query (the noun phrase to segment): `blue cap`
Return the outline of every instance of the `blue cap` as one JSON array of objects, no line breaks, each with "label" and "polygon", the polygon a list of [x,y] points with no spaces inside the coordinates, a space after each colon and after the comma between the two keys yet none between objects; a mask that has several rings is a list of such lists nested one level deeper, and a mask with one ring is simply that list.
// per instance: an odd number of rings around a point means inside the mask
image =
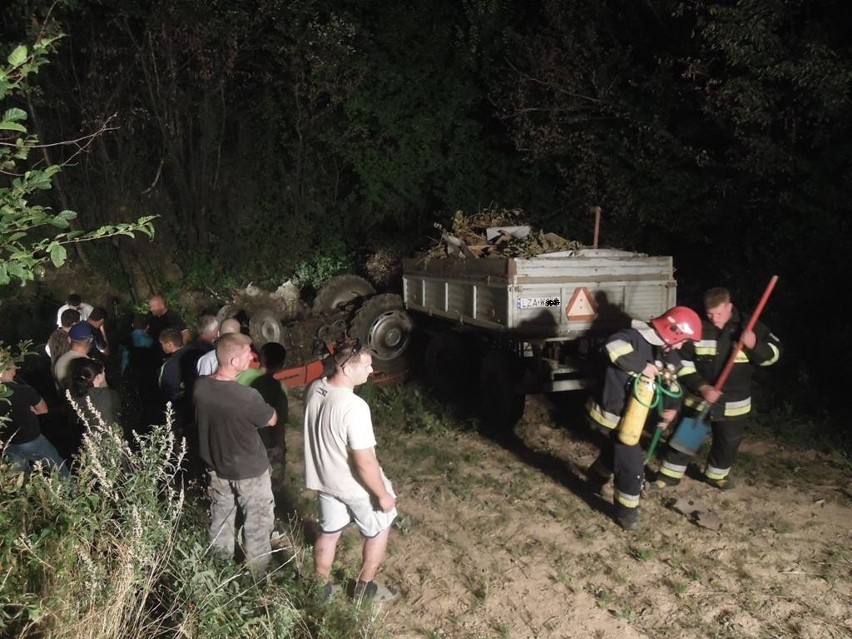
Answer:
[{"label": "blue cap", "polygon": [[69,336],[71,340],[80,341],[93,338],[92,326],[86,322],[78,322],[69,328]]}]

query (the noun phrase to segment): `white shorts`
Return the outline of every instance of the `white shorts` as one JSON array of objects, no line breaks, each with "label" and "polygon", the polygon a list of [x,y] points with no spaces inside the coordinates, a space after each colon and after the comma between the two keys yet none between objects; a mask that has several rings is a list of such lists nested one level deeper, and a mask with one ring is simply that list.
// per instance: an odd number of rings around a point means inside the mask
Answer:
[{"label": "white shorts", "polygon": [[354,521],[362,535],[368,539],[376,536],[389,527],[397,516],[396,508],[387,513],[375,509],[369,498],[349,499],[343,499],[322,492],[318,493],[320,517],[320,525],[323,533],[330,534],[338,532]]}]

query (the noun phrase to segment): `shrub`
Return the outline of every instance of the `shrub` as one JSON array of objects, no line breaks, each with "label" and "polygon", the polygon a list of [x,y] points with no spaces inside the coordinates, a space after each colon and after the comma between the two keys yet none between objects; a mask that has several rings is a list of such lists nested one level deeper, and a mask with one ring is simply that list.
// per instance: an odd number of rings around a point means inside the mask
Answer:
[{"label": "shrub", "polygon": [[220,560],[209,549],[204,503],[183,490],[179,475],[182,456],[168,425],[157,427],[147,436],[136,438],[132,449],[113,425],[89,425],[73,481],[65,481],[56,474],[35,472],[26,478],[5,461],[0,464],[0,480],[4,484],[0,523],[0,636],[90,639],[175,637],[310,637],[321,627],[323,637],[346,637],[359,627],[361,613],[349,606],[325,606],[317,598],[312,580],[298,581],[299,539],[288,539],[289,553],[271,575],[259,582],[237,564]]}]

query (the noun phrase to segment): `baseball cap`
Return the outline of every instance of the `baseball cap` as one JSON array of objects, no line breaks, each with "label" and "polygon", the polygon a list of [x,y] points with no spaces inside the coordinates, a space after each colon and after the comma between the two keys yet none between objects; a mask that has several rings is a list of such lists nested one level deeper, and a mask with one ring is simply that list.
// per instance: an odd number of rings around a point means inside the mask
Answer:
[{"label": "baseball cap", "polygon": [[78,322],[69,328],[69,336],[71,340],[80,341],[92,338],[93,335],[91,326],[86,322]]}]

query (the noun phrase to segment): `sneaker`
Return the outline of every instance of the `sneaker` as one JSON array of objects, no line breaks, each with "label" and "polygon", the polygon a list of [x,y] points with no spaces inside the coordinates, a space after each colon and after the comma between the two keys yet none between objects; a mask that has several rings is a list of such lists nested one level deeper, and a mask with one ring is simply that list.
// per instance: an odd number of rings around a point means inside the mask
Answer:
[{"label": "sneaker", "polygon": [[323,590],[323,599],[327,601],[332,599],[336,597],[342,590],[342,585],[331,582],[329,582],[324,585]]},{"label": "sneaker", "polygon": [[722,491],[728,491],[734,489],[736,486],[735,482],[729,477],[721,479],[711,479],[705,476],[704,475],[703,481],[709,485]]},{"label": "sneaker", "polygon": [[381,585],[374,581],[366,582],[358,581],[355,587],[353,597],[355,603],[360,605],[362,602],[377,603],[387,603],[393,601],[398,597],[398,593],[395,589]]}]

